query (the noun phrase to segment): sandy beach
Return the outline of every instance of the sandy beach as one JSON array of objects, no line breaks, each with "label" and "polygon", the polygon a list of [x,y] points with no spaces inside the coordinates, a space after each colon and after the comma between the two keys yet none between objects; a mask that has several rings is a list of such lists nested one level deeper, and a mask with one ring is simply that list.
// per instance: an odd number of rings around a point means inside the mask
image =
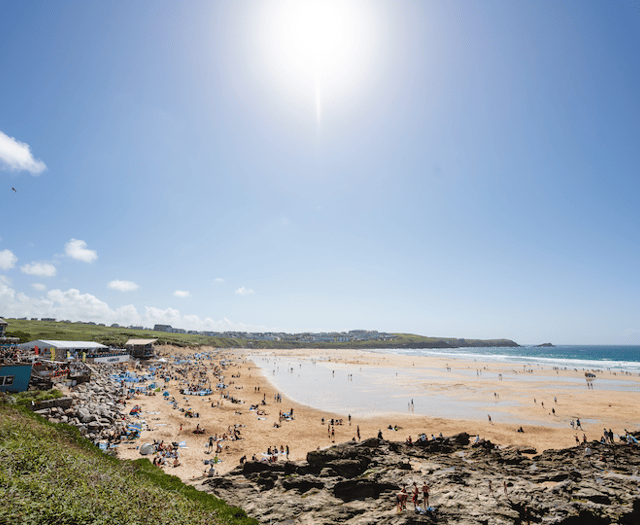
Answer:
[{"label": "sandy beach", "polygon": [[[134,444],[121,443],[118,450],[119,457],[129,459],[142,458],[137,447],[154,441],[187,442],[180,450],[180,467],[165,467],[165,471],[188,481],[200,480],[205,470],[204,460],[214,459],[207,446],[210,435],[220,436],[236,426],[242,439],[223,441],[216,470],[220,475],[237,467],[242,456],[261,458],[269,447],[290,447],[289,460],[303,460],[307,452],[356,438],[358,426],[362,439],[376,436],[381,429],[384,439],[398,441],[417,437],[422,433],[447,436],[464,431],[502,445],[523,445],[535,447],[539,452],[549,448],[565,448],[575,445],[575,437],[599,440],[605,427],[617,433],[638,428],[636,417],[640,408],[640,378],[629,374],[599,371],[592,387],[588,386],[583,370],[490,363],[464,359],[395,355],[355,350],[279,350],[267,351],[223,350],[210,348],[180,349],[170,346],[159,348],[158,355],[167,358],[166,369],[175,373],[174,357],[187,359],[197,352],[215,355],[214,359],[201,361],[201,371],[207,366],[207,376],[214,389],[217,382],[211,372],[213,365],[225,360],[224,381],[228,386],[223,393],[242,402],[234,403],[217,391],[207,396],[183,396],[178,391],[187,384],[182,376],[167,383],[166,389],[177,402],[177,410],[159,392],[156,396],[137,395],[127,402],[127,410],[138,404],[142,411],[140,417],[149,427]],[[292,410],[294,419],[281,421],[279,413]],[[187,418],[181,410],[191,408],[200,418]],[[250,405],[258,405],[266,413],[259,417]],[[574,430],[570,423],[580,418],[582,429]],[[205,429],[205,434],[194,434],[197,425]],[[331,419],[342,420],[344,424],[328,425]],[[281,402],[275,402],[275,394],[280,394]],[[155,380],[162,387],[164,380]]]}]

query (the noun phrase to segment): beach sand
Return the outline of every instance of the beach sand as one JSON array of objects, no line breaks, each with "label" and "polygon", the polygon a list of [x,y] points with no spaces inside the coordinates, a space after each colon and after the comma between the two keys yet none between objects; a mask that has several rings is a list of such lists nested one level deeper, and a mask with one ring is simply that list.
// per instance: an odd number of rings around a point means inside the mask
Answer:
[{"label": "beach sand", "polygon": [[[362,439],[376,436],[381,429],[384,439],[398,441],[410,436],[415,440],[421,433],[450,435],[461,432],[479,436],[501,445],[525,445],[541,451],[551,448],[565,448],[575,445],[575,435],[582,439],[583,431],[589,440],[600,439],[604,427],[617,433],[638,428],[636,417],[640,408],[640,377],[599,370],[593,387],[588,389],[583,370],[556,370],[551,367],[517,366],[446,357],[418,357],[351,350],[275,350],[265,351],[223,350],[210,348],[180,349],[169,346],[159,348],[159,353],[171,361],[170,356],[190,356],[197,352],[218,352],[213,364],[225,358],[229,364],[224,374],[229,387],[228,394],[245,402],[238,405],[221,398],[220,391],[204,397],[183,396],[177,391],[185,385],[174,379],[166,387],[181,408],[191,408],[201,416],[189,419],[172,407],[162,395],[151,396],[139,395],[127,402],[127,410],[137,404],[142,408],[141,418],[151,427],[133,444],[121,443],[117,455],[125,460],[142,458],[136,447],[155,440],[167,442],[186,441],[186,448],[180,448],[180,467],[165,467],[165,471],[188,482],[201,479],[205,469],[204,460],[213,458],[215,454],[206,454],[209,435],[225,433],[230,425],[239,424],[242,440],[225,441],[217,471],[221,474],[236,468],[242,456],[262,458],[268,447],[290,446],[290,460],[304,460],[308,451],[333,445],[327,429],[327,420],[342,418],[345,424],[334,426],[336,443],[352,440],[359,425]],[[265,398],[266,419],[262,420],[248,408]],[[293,408],[294,419],[275,427],[280,411],[287,412]],[[350,412],[324,410],[314,407],[327,402],[337,407],[354,407]],[[573,430],[569,421],[580,417],[583,430]],[[297,393],[291,399],[275,383]],[[192,434],[197,425],[206,429],[205,435]],[[379,408],[368,402],[368,397],[382,400]],[[293,386],[300,369],[300,379],[303,385]],[[274,402],[275,393],[281,393],[282,402]],[[401,426],[399,431],[388,430],[388,425]],[[347,420],[349,412],[352,417],[351,426]],[[416,403],[411,411],[410,398]],[[320,382],[309,379],[321,376]],[[525,433],[516,432],[521,425]]]}]

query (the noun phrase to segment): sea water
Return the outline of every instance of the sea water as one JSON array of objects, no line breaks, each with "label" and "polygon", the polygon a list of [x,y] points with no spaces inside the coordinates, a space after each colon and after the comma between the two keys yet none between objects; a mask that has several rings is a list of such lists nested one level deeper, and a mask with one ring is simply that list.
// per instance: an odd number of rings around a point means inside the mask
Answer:
[{"label": "sea water", "polygon": [[640,374],[640,346],[588,345],[561,345],[553,347],[534,347],[530,346],[512,347],[484,347],[441,349],[399,349],[395,348],[370,350],[374,352],[414,356],[426,356],[447,357],[505,363],[540,365],[572,369],[595,369],[628,372],[635,375]]}]

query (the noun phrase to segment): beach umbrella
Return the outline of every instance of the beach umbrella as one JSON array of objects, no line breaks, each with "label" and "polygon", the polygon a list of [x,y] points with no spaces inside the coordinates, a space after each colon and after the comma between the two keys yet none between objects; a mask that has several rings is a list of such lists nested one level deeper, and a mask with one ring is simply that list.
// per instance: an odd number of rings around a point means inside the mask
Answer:
[{"label": "beach umbrella", "polygon": [[165,391],[164,393],[163,391],[163,396],[167,397],[171,394],[167,391]]},{"label": "beach umbrella", "polygon": [[155,453],[156,449],[154,444],[146,443],[140,447],[140,454],[145,455],[147,455]]}]

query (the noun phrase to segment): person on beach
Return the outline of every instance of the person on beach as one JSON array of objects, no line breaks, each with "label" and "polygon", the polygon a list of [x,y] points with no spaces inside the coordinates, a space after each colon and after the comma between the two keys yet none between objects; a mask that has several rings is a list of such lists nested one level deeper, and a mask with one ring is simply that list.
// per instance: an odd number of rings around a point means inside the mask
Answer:
[{"label": "person on beach", "polygon": [[357,427],[357,438],[359,442],[361,439],[361,437],[359,425]]},{"label": "person on beach", "polygon": [[383,438],[381,430],[379,428],[378,435],[378,439],[382,440]]},{"label": "person on beach", "polygon": [[423,499],[423,503],[425,510],[429,507],[429,486],[424,482],[422,487]]},{"label": "person on beach", "polygon": [[418,507],[419,501],[419,490],[416,482],[414,482],[414,488],[412,496],[412,502],[414,505],[414,510]]},{"label": "person on beach", "polygon": [[493,424],[492,423],[492,419],[490,415],[488,413],[488,419],[489,423]]},{"label": "person on beach", "polygon": [[406,490],[406,486],[403,484],[402,488],[398,494],[397,495],[397,512],[401,512],[401,511],[406,509],[406,502],[408,498],[408,495]]}]

